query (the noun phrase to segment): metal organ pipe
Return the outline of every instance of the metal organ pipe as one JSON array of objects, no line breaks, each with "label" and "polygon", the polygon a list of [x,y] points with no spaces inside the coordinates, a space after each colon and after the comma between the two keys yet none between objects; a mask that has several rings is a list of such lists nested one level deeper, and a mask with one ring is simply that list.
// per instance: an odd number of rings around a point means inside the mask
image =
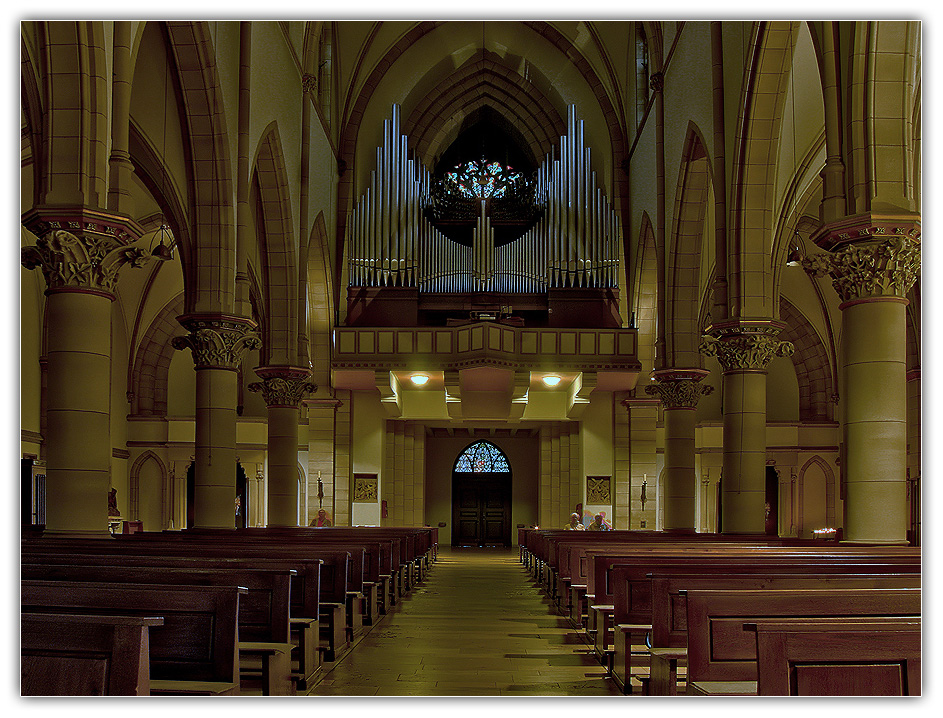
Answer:
[{"label": "metal organ pipe", "polygon": [[425,217],[422,210],[431,202],[432,174],[409,153],[408,138],[400,133],[401,109],[394,104],[391,118],[384,121],[382,146],[377,148],[376,165],[363,196],[352,210],[348,230],[349,279],[353,286],[416,286],[422,291],[466,292],[470,291],[537,292],[556,287],[614,287],[618,285],[619,221],[592,169],[592,149],[585,146],[585,126],[572,105],[567,108],[567,132],[560,140],[559,148],[551,152],[538,167],[535,179],[536,200],[543,210],[541,217],[522,237],[500,248],[495,248],[495,231],[483,201],[477,220],[471,249],[442,235]]}]

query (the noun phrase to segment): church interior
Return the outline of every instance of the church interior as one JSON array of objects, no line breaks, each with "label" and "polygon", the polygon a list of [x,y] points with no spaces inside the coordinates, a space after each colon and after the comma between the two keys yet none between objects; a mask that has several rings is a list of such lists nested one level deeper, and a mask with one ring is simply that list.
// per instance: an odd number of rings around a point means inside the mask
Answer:
[{"label": "church interior", "polygon": [[[675,561],[764,562],[777,575],[742,591],[848,591],[847,607],[877,590],[892,606],[844,620],[841,629],[908,653],[894,677],[832,676],[852,695],[878,684],[919,695],[921,496],[921,23],[917,21],[363,20],[327,21],[22,21],[21,38],[20,483],[24,694],[100,690],[64,678],[43,637],[94,633],[75,614],[93,614],[101,583],[124,585],[123,605],[149,605],[140,575],[158,572],[182,606],[188,578],[199,587],[240,562],[319,556],[321,601],[305,629],[293,602],[290,635],[258,637],[244,653],[241,615],[235,693],[258,680],[263,695],[393,695],[406,666],[418,677],[431,644],[466,643],[482,667],[458,682],[404,681],[418,695],[585,695],[716,690],[717,677],[696,678],[692,589],[687,595],[689,642],[683,659],[652,658],[640,673],[632,658],[657,635],[619,627],[651,624],[655,593],[645,615],[619,614],[620,563],[599,564],[606,552],[663,556],[641,578]],[[435,600],[428,589],[441,579],[463,602],[462,569],[480,581],[517,580],[518,589],[481,591],[497,600],[526,586],[536,624],[510,633],[557,633],[570,671],[539,685],[526,650],[503,635],[499,608],[472,614],[489,628],[420,631],[396,658],[381,658],[385,632]],[[156,650],[168,625],[134,623],[145,641],[134,685],[145,694],[198,692],[199,670],[178,685]],[[337,549],[364,575],[327,609]],[[800,637],[760,623],[747,631],[757,647]],[[789,686],[799,691],[828,682],[793,667]],[[502,687],[488,644],[522,682]],[[804,560],[807,584],[785,578]],[[26,634],[45,647],[27,655]],[[292,567],[293,587],[310,566]],[[273,671],[293,674],[275,689]]]}]

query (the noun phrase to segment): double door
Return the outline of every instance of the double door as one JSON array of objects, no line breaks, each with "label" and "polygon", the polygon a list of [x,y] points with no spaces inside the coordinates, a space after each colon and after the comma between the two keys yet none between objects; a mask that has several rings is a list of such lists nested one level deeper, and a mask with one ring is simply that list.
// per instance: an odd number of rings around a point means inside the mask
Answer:
[{"label": "double door", "polygon": [[452,546],[510,546],[510,474],[464,473],[456,472],[453,476],[453,521]]}]

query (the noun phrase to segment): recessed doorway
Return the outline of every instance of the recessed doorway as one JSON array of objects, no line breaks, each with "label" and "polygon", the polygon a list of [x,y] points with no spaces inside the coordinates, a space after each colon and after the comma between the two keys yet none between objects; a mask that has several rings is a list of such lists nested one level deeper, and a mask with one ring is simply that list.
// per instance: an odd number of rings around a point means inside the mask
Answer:
[{"label": "recessed doorway", "polygon": [[453,512],[452,546],[461,547],[510,546],[511,500],[512,475],[510,465],[504,452],[491,442],[479,441],[468,446],[459,456],[453,468],[452,484]]}]

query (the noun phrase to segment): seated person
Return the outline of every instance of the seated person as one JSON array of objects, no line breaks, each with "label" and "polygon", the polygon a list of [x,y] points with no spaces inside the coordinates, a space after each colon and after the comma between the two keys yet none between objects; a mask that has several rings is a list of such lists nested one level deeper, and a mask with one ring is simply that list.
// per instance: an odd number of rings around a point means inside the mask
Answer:
[{"label": "seated person", "polygon": [[570,516],[569,523],[564,526],[564,530],[584,530],[584,525],[580,522],[580,518],[579,514],[574,512]]},{"label": "seated person", "polygon": [[332,527],[333,525],[332,520],[327,515],[325,509],[319,509],[317,517],[310,522],[309,526],[314,527]]},{"label": "seated person", "polygon": [[596,514],[593,521],[589,526],[587,530],[592,531],[606,531],[610,530],[610,526],[604,522],[602,514]]}]

